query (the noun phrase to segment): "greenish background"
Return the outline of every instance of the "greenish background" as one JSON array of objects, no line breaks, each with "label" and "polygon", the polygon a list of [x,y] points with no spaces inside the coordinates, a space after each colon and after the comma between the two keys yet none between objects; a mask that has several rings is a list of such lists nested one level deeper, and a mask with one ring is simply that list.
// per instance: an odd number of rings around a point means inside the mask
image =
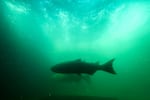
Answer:
[{"label": "greenish background", "polygon": [[[122,100],[146,100],[150,99],[150,0],[0,0],[0,50],[1,90],[4,95],[15,96],[34,96],[63,95],[72,95],[76,96],[80,95],[89,96],[116,97]],[[83,75],[81,78],[74,75],[67,76],[53,73],[50,71],[50,67],[57,63],[64,61],[73,60],[79,58],[88,62],[96,62],[98,61],[102,64],[115,57],[114,65],[117,75],[112,75],[102,71],[98,71],[92,76]]]}]

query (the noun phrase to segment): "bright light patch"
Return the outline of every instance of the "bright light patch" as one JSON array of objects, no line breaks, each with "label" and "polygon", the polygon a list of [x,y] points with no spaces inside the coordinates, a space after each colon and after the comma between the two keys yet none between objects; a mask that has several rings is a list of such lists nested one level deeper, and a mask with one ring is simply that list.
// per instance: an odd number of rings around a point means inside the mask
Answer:
[{"label": "bright light patch", "polygon": [[85,30],[89,27],[85,24],[81,26],[82,30]]},{"label": "bright light patch", "polygon": [[[139,28],[143,26],[147,19],[144,5],[138,4],[130,4],[128,5],[123,5],[115,11],[114,12],[110,18],[111,21],[109,26],[107,30],[106,28],[106,34],[104,34],[99,40],[98,39],[96,44],[100,44],[101,50],[105,51],[103,52],[108,52],[112,53],[113,52],[117,53],[123,50],[128,50],[131,46],[132,45],[136,42],[136,37],[140,35],[136,31],[142,28]],[[112,52],[110,52],[110,50],[111,48]]]},{"label": "bright light patch", "polygon": [[70,44],[70,34],[69,36],[70,32],[69,34],[70,28],[69,23],[70,25],[69,21],[70,23],[70,18],[67,12],[61,11],[60,10],[59,15],[60,20],[63,30],[64,33],[63,34],[64,41],[66,44]]},{"label": "bright light patch", "polygon": [[61,25],[62,23],[63,27],[67,27],[65,26],[68,25],[69,17],[68,18],[68,13],[63,11],[60,11],[58,15],[60,19],[60,22],[62,22]]},{"label": "bright light patch", "polygon": [[19,13],[24,13],[24,14],[28,13],[28,10],[30,9],[28,9],[22,5],[16,4],[18,3],[14,3],[7,1],[5,1],[5,3],[10,9],[15,11]]},{"label": "bright light patch", "polygon": [[42,10],[44,14],[44,18],[48,19],[49,15],[48,16],[47,10],[48,9],[44,8]]}]

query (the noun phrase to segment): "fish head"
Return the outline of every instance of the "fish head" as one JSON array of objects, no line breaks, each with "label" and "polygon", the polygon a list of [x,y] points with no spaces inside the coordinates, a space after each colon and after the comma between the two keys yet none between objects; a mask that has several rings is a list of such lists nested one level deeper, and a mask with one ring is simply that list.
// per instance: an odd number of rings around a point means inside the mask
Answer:
[{"label": "fish head", "polygon": [[60,65],[56,65],[52,67],[51,66],[51,71],[58,73],[60,72],[60,68],[59,70]]},{"label": "fish head", "polygon": [[65,73],[66,71],[66,66],[65,68],[66,64],[58,64],[54,65],[52,68],[51,66],[51,71],[58,73]]},{"label": "fish head", "polygon": [[52,66],[51,71],[56,72],[57,72],[57,70],[54,66],[53,68]]}]

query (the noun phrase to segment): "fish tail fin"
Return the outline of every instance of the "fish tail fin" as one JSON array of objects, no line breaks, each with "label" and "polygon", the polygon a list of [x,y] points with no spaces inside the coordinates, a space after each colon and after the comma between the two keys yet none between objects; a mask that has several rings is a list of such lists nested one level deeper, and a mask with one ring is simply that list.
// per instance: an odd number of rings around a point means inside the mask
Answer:
[{"label": "fish tail fin", "polygon": [[101,66],[97,69],[105,71],[112,74],[116,74],[115,70],[113,68],[113,61],[116,59],[111,59],[111,60],[102,65],[99,65]]}]

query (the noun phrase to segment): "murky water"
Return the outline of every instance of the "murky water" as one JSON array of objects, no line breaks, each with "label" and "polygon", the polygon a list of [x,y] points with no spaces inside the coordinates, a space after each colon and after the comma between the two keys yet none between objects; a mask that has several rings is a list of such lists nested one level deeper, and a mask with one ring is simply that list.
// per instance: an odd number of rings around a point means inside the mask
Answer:
[{"label": "murky water", "polygon": [[[50,96],[54,95],[81,96],[115,97],[121,100],[146,100],[150,99],[150,51],[150,28],[149,30],[150,22],[150,0],[75,0],[1,0],[0,3],[0,31],[0,41],[1,79],[2,89],[1,89],[6,96],[17,96],[21,97],[30,96]],[[77,75],[67,75],[52,73],[50,67],[56,64],[65,61],[73,60],[81,58],[84,61],[102,64],[113,58],[115,58],[113,65],[117,75],[113,75],[102,71],[98,71],[93,75],[87,75],[85,74],[81,76]]]}]

